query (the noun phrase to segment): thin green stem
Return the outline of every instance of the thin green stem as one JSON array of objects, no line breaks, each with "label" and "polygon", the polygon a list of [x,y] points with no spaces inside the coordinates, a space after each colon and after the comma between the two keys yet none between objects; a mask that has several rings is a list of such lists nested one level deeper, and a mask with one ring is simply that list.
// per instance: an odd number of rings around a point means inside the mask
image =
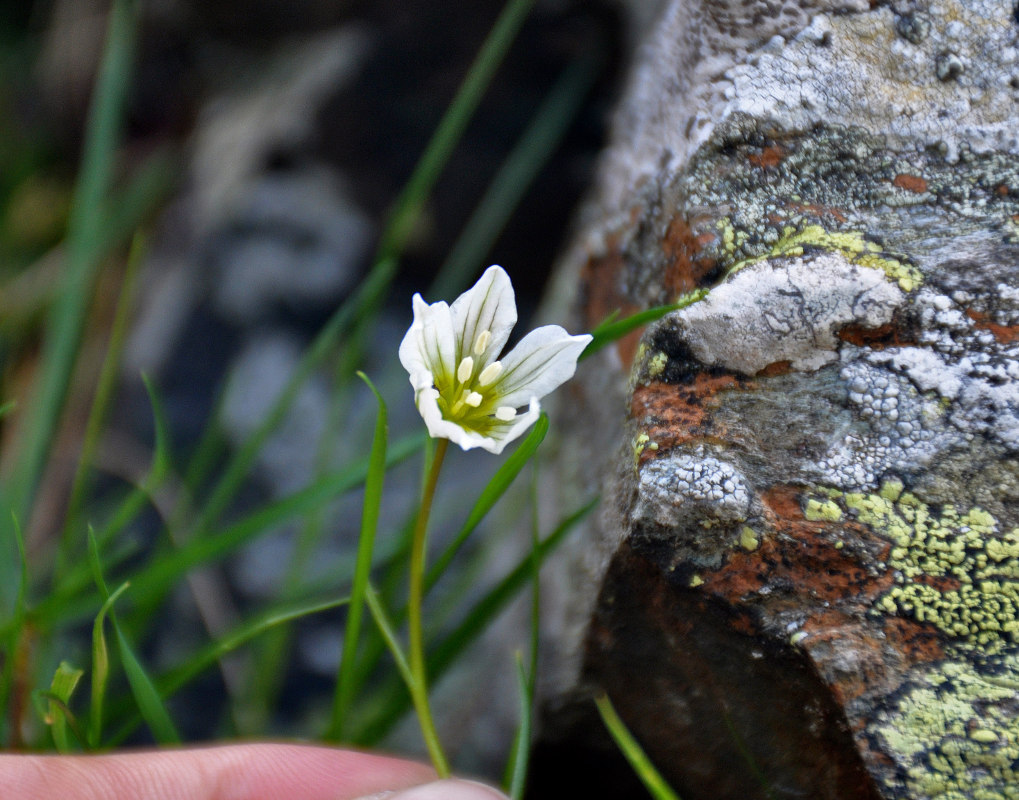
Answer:
[{"label": "thin green stem", "polygon": [[427,477],[412,542],[409,583],[408,614],[410,671],[414,679],[410,689],[424,739],[434,766],[441,779],[450,776],[449,765],[438,738],[431,712],[429,701],[422,624],[422,604],[424,588],[426,545],[428,521],[440,471],[449,443],[447,439],[438,439]]}]

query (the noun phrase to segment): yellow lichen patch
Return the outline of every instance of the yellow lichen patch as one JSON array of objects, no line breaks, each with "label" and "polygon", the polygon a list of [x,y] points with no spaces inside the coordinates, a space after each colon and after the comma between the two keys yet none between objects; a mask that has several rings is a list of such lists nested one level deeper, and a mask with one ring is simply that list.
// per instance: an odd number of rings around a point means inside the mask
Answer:
[{"label": "yellow lichen patch", "polygon": [[955,800],[1014,800],[1019,797],[1019,720],[1014,711],[1014,699],[1019,688],[1019,664],[1013,654],[996,663],[992,674],[981,674],[969,663],[953,661],[931,666],[915,687],[903,695],[893,710],[877,720],[872,729],[884,742],[887,751],[899,767],[905,787],[895,780],[896,789],[905,788],[907,796]]},{"label": "yellow lichen patch", "polygon": [[[924,280],[919,269],[905,261],[893,257],[887,253],[876,243],[866,240],[863,233],[855,231],[829,231],[819,225],[814,224],[800,228],[786,227],[782,236],[767,255],[737,262],[730,270],[730,275],[750,264],[772,258],[802,256],[807,246],[830,252],[839,252],[850,262],[862,266],[882,270],[890,280],[896,281],[902,290],[908,292],[920,287]],[[723,228],[723,241],[728,241],[724,238],[727,230]]]},{"label": "yellow lichen patch", "polygon": [[632,443],[634,463],[635,468],[639,465],[640,455],[647,449],[653,451],[658,450],[658,444],[650,439],[649,435],[644,432],[635,437]]},{"label": "yellow lichen patch", "polygon": [[760,543],[758,535],[754,529],[748,526],[743,526],[740,535],[740,546],[744,549],[751,552],[756,550]]},{"label": "yellow lichen patch", "polygon": [[689,583],[689,587],[695,588],[704,584],[703,578],[699,574],[694,574],[690,579]]},{"label": "yellow lichen patch", "polygon": [[830,500],[821,501],[813,498],[808,498],[804,512],[804,517],[810,521],[820,521],[835,522],[841,519],[843,513],[840,507],[834,502]]},{"label": "yellow lichen patch", "polygon": [[662,352],[656,352],[648,359],[647,366],[647,373],[649,377],[656,378],[663,373],[668,362],[668,357],[666,353]]},{"label": "yellow lichen patch", "polygon": [[807,499],[807,518],[830,518],[825,504],[832,504],[891,541],[887,567],[895,571],[895,585],[876,601],[877,612],[903,615],[931,624],[961,644],[980,646],[984,653],[999,653],[1005,645],[1019,640],[1019,528],[1000,532],[997,519],[977,506],[962,512],[950,503],[937,508],[927,505],[912,493],[904,492],[900,481],[888,481],[875,493],[844,493],[837,490],[825,490],[826,497]]}]

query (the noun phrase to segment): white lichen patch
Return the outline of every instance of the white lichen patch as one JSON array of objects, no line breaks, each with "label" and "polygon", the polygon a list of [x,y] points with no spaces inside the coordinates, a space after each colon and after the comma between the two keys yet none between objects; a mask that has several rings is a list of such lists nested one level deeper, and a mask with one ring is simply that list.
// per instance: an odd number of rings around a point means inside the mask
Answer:
[{"label": "white lichen patch", "polygon": [[860,127],[887,137],[889,144],[943,146],[949,159],[954,161],[963,145],[977,152],[997,150],[1019,155],[1019,114],[1010,82],[1016,73],[1019,26],[1015,25],[1013,0],[934,0],[899,18],[888,5],[864,14],[818,15],[808,27],[790,41],[777,41],[749,61],[732,69],[727,76],[733,81],[727,113],[744,112],[794,130],[808,130],[816,123]]},{"label": "white lichen patch", "polygon": [[1019,693],[1019,659],[1012,653],[999,659],[991,666],[978,671],[972,664],[955,660],[921,667],[910,688],[868,726],[867,733],[883,742],[882,752],[892,758],[897,769],[880,772],[891,796],[899,796],[903,788],[907,797],[946,800],[1015,800],[1019,797],[1019,717],[1016,713],[1016,698]]},{"label": "white lichen patch", "polygon": [[847,401],[856,418],[865,424],[855,425],[831,445],[827,453],[809,469],[822,482],[848,489],[870,489],[876,486],[881,476],[889,473],[910,475],[928,467],[938,455],[964,442],[964,436],[946,422],[943,402],[933,393],[922,393],[905,377],[883,366],[876,366],[868,361],[871,353],[846,344],[843,354],[846,363],[839,372],[848,390]]},{"label": "white lichen patch", "polygon": [[615,136],[603,157],[601,190],[603,204],[626,215],[633,189],[649,178],[678,171],[692,152],[707,139],[731,105],[726,96],[732,84],[724,75],[734,66],[747,63],[768,40],[782,41],[803,30],[817,11],[843,12],[868,10],[868,0],[801,0],[795,3],[767,0],[689,0],[665,3],[628,3],[634,16],[642,18],[634,28],[643,39],[614,121]]},{"label": "white lichen patch", "polygon": [[851,324],[874,328],[889,322],[906,295],[882,271],[854,264],[839,253],[821,253],[812,258],[790,258],[748,265],[730,277],[701,302],[671,316],[687,345],[702,363],[752,374],[775,362],[790,360],[793,368],[803,371],[815,370],[837,359],[838,329]]},{"label": "white lichen patch", "polygon": [[745,521],[750,513],[752,493],[739,469],[711,454],[701,445],[689,452],[673,451],[645,463],[640,470],[637,500],[632,512],[633,518],[672,528],[685,525],[723,522],[736,523]]}]

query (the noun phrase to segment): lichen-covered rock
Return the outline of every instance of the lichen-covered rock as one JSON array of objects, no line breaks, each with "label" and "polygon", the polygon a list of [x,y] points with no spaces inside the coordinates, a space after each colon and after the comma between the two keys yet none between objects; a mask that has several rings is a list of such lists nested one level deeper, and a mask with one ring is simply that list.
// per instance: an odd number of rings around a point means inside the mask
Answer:
[{"label": "lichen-covered rock", "polygon": [[591,325],[612,309],[637,310],[704,288],[707,296],[603,354],[575,393],[563,473],[571,486],[604,489],[603,510],[559,564],[554,583],[574,588],[553,606],[548,632],[559,641],[539,758],[605,744],[582,709],[592,686],[606,688],[624,718],[683,798],[751,797],[1000,799],[1019,798],[1019,13],[1011,0],[903,2],[879,7],[790,2],[735,4],[674,0],[648,28],[597,188],[562,270],[577,283],[576,307]]}]

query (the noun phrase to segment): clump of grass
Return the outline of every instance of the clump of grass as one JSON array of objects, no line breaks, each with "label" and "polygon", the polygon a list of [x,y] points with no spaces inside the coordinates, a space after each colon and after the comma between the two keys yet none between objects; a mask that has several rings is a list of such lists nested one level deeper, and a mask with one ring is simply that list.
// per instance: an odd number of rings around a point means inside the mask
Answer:
[{"label": "clump of grass", "polygon": [[[537,661],[538,575],[543,562],[598,501],[568,511],[545,536],[533,518],[531,551],[485,591],[427,649],[419,643],[406,655],[400,643],[401,629],[422,610],[373,585],[391,586],[396,577],[417,570],[416,602],[425,602],[466,541],[530,464],[537,475],[539,448],[549,428],[544,416],[504,461],[469,510],[451,543],[426,571],[421,551],[410,569],[409,531],[377,531],[386,473],[407,459],[436,457],[423,432],[389,441],[386,400],[362,371],[360,347],[375,326],[415,222],[534,1],[509,0],[391,212],[368,274],[322,328],[259,426],[235,452],[224,455],[219,422],[209,419],[204,437],[187,459],[175,453],[157,389],[148,384],[155,429],[151,465],[145,477],[113,499],[96,491],[94,457],[109,417],[120,368],[145,241],[143,221],[172,188],[166,153],[157,154],[122,185],[114,181],[138,27],[139,0],[114,0],[67,225],[59,284],[49,303],[34,379],[28,391],[0,397],[0,418],[18,431],[0,485],[0,746],[73,751],[103,751],[128,741],[143,727],[157,743],[180,742],[179,725],[168,704],[176,694],[241,648],[272,640],[260,653],[247,694],[235,699],[266,711],[255,717],[263,726],[278,696],[277,676],[290,651],[285,629],[306,617],[346,608],[346,624],[331,711],[324,729],[302,731],[306,737],[371,746],[414,708],[427,714],[427,683],[440,678],[511,600],[532,586],[532,638],[529,657],[518,661],[521,724],[506,778],[513,797],[523,794]],[[302,558],[316,549],[323,526],[309,523],[285,590],[227,631],[213,634],[165,670],[146,664],[147,632],[171,593],[202,567],[222,561],[286,521],[320,519],[328,503],[355,489],[365,493],[357,556],[330,586],[300,582]],[[267,440],[287,414],[304,382],[342,352],[335,378],[337,393],[371,391],[379,407],[372,442],[365,453],[341,464],[323,467],[306,487],[238,514],[234,505]],[[566,69],[497,175],[436,279],[436,291],[456,293],[468,282],[534,177],[558,144],[600,68],[598,59],[584,57]],[[66,410],[73,375],[78,374],[85,323],[97,283],[105,271],[119,275],[120,296],[103,366],[97,378],[76,475],[66,498],[66,513],[54,551],[26,554],[21,531],[43,501],[40,486]],[[177,501],[160,515],[163,545],[138,553],[131,531],[169,485]],[[610,320],[600,327],[587,355],[672,306],[629,321]],[[381,534],[397,543],[379,560],[374,543]],[[449,771],[438,740],[428,742],[441,771]],[[257,727],[240,731],[249,736],[269,733]],[[362,624],[366,609],[376,625]]]}]

